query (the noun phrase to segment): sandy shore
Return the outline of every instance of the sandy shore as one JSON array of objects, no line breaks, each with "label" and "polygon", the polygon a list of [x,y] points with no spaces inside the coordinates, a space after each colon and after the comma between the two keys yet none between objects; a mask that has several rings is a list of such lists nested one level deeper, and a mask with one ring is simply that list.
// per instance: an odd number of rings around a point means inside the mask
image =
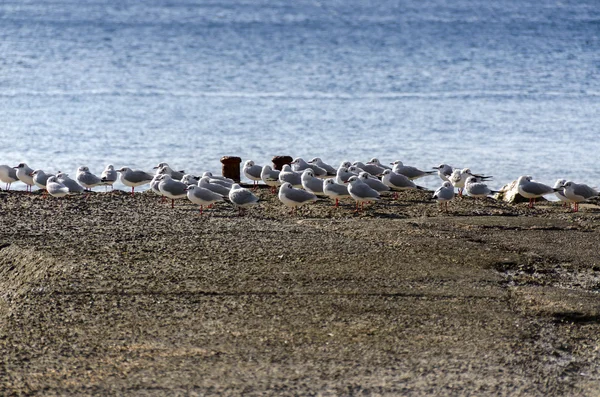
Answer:
[{"label": "sandy shore", "polygon": [[452,202],[450,214],[440,213],[429,193],[406,192],[396,202],[389,198],[356,216],[349,205],[335,210],[328,201],[319,201],[294,217],[266,190],[259,191],[264,203],[241,218],[230,205],[220,205],[200,216],[193,204],[180,200],[172,210],[149,191],[132,197],[122,192],[70,198],[64,202],[22,192],[0,192],[0,355],[0,394],[270,395],[579,395],[596,396],[600,387],[600,208],[590,205],[573,214],[554,202],[530,211],[525,204],[513,205],[466,198]]}]

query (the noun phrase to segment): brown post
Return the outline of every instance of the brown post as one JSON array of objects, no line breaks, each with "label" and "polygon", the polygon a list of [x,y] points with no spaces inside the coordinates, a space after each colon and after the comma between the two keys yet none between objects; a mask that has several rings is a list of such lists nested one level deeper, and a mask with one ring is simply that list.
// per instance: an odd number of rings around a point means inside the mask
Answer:
[{"label": "brown post", "polygon": [[240,170],[241,158],[233,156],[225,156],[220,159],[222,165],[222,176],[233,179],[235,182],[240,183]]},{"label": "brown post", "polygon": [[272,161],[276,170],[282,170],[283,165],[290,165],[293,160],[294,159],[290,156],[273,156]]}]

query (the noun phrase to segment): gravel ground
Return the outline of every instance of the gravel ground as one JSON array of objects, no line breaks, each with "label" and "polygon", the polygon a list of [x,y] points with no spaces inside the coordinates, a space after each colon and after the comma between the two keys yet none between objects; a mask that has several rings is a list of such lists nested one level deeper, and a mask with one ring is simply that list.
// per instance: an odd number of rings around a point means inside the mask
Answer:
[{"label": "gravel ground", "polygon": [[349,202],[337,209],[324,199],[292,216],[266,189],[258,190],[263,203],[241,218],[229,204],[221,204],[201,215],[191,203],[180,200],[173,209],[148,191],[132,197],[124,192],[100,193],[60,200],[22,192],[0,192],[0,395],[130,395],[466,395],[597,396],[600,389],[600,208],[590,204],[573,214],[553,202],[531,210],[524,204],[515,205],[465,198],[452,201],[449,213],[440,212],[427,192],[403,192],[397,201],[389,197],[355,215]]}]

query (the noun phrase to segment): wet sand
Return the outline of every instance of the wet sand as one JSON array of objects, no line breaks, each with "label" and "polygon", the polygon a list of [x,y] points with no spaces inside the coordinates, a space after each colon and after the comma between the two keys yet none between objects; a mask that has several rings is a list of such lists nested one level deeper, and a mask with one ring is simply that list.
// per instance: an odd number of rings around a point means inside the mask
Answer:
[{"label": "wet sand", "polygon": [[449,215],[440,211],[427,192],[403,192],[397,201],[388,198],[356,215],[350,203],[336,210],[324,199],[293,216],[266,190],[259,191],[263,204],[242,217],[227,203],[199,215],[192,203],[180,200],[173,210],[148,191],[132,197],[124,192],[96,193],[87,199],[72,197],[62,202],[23,192],[0,192],[0,355],[0,394],[38,395],[134,394],[139,395],[512,395],[597,395],[600,388],[600,207],[584,205],[579,213],[571,213],[554,202],[531,210],[524,204],[515,205],[464,198],[451,202]]}]

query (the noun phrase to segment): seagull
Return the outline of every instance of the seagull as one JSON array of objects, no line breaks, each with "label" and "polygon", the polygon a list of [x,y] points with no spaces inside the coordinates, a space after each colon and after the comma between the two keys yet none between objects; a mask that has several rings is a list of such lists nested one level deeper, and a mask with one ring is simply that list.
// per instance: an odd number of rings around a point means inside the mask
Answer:
[{"label": "seagull", "polygon": [[216,179],[228,182],[232,184],[236,182],[234,180],[223,176],[217,175],[213,175],[211,172],[207,171],[203,173],[201,177],[208,177],[211,179]]},{"label": "seagull", "polygon": [[[385,169],[376,165],[367,163],[367,164],[363,163],[359,161],[355,161],[352,165],[357,168],[358,168],[357,173],[358,174],[363,171],[367,172],[372,175],[380,175],[384,170]],[[350,172],[354,172],[354,170],[349,169],[352,167],[348,167]]]},{"label": "seagull", "polygon": [[59,198],[64,197],[68,195],[70,191],[70,189],[62,183],[58,181],[58,177],[52,175],[47,178],[45,187],[47,191],[51,196]]},{"label": "seagull", "polygon": [[566,179],[558,179],[553,187],[556,189],[561,189],[557,191],[556,190],[555,194],[559,199],[562,203],[562,206],[569,206],[570,209],[570,204],[571,200],[568,199],[565,195],[563,190],[565,182],[566,184]]},{"label": "seagull", "polygon": [[307,168],[303,172],[301,176],[302,187],[307,191],[313,194],[318,195],[323,195],[323,184],[322,180],[315,177],[313,169]]},{"label": "seagull", "polygon": [[158,174],[158,172],[161,168],[165,168],[166,170],[166,174],[170,175],[172,178],[179,181],[183,176],[186,173],[183,171],[176,171],[171,168],[167,163],[163,162],[162,162],[157,165],[157,166],[153,167],[153,169],[156,169]]},{"label": "seagull", "polygon": [[482,182],[478,182],[476,177],[471,176],[466,179],[465,185],[465,189],[468,195],[475,198],[484,198],[490,195],[495,194],[500,192],[498,191],[489,189],[487,185]]},{"label": "seagull", "polygon": [[350,197],[347,185],[344,185],[336,183],[334,178],[330,178],[323,181],[323,193],[328,197],[335,200],[335,207],[338,207],[339,199],[343,198]]},{"label": "seagull", "polygon": [[406,176],[412,180],[420,178],[425,176],[430,175],[435,173],[435,171],[423,171],[415,167],[410,166],[406,166],[399,160],[396,161],[390,164],[394,165],[393,166],[392,170],[397,173],[402,174]]},{"label": "seagull", "polygon": [[47,193],[46,188],[46,184],[49,177],[54,176],[54,174],[46,174],[43,170],[37,169],[39,170],[34,170],[31,174],[34,183],[38,188],[43,190],[44,191],[43,196],[45,198]]},{"label": "seagull", "polygon": [[57,182],[67,187],[70,193],[80,193],[84,191],[85,189],[78,183],[74,180],[69,177],[68,174],[59,171],[56,175],[56,182]]},{"label": "seagull", "polygon": [[158,186],[159,190],[165,197],[172,199],[172,208],[174,208],[174,203],[175,199],[179,199],[187,197],[187,188],[188,186],[184,183],[174,179],[169,175],[164,174]]},{"label": "seagull", "polygon": [[298,157],[291,162],[291,166],[292,170],[299,173],[303,171],[308,168],[313,169],[315,177],[323,177],[327,176],[327,171],[317,165],[308,163],[304,160],[302,158]]},{"label": "seagull", "polygon": [[77,182],[87,190],[90,191],[94,187],[103,184],[102,180],[97,176],[91,173],[87,166],[80,166],[77,171],[76,178]]},{"label": "seagull", "polygon": [[291,183],[293,187],[297,187],[298,188],[302,187],[301,177],[301,173],[296,172],[292,170],[291,166],[287,164],[283,166],[281,171],[279,175],[279,182],[283,183],[287,182]]},{"label": "seagull", "polygon": [[107,188],[109,185],[113,191],[113,185],[116,181],[118,178],[118,172],[117,172],[112,164],[108,164],[105,168],[101,174],[100,179],[101,177],[101,181],[105,184],[105,192]]},{"label": "seagull", "polygon": [[439,177],[444,181],[448,181],[454,170],[453,167],[447,164],[441,164],[436,167],[433,167],[433,169],[436,169]]},{"label": "seagull", "polygon": [[238,209],[240,217],[244,213],[244,209],[251,206],[258,204],[259,198],[256,196],[249,190],[240,186],[238,183],[234,183],[230,191],[228,196],[230,200]]},{"label": "seagull", "polygon": [[296,207],[301,206],[308,203],[317,201],[317,196],[310,192],[300,189],[293,188],[289,181],[281,185],[278,196],[279,200],[285,205],[292,208],[291,209],[292,214],[296,212]]},{"label": "seagull", "polygon": [[33,185],[34,185],[33,178],[31,174],[34,170],[29,167],[26,163],[21,163],[17,166],[13,168],[16,169],[16,175],[19,180],[26,184],[26,191],[30,193]]},{"label": "seagull", "polygon": [[579,206],[579,202],[586,201],[599,195],[599,192],[593,188],[587,185],[583,184],[579,184],[569,181],[564,184],[564,193],[566,197],[570,200],[574,202],[574,212],[578,212]]},{"label": "seagull", "polygon": [[390,169],[391,171],[391,167],[388,166],[383,164],[376,158],[372,158],[367,164],[375,165],[381,168],[386,169]]},{"label": "seagull", "polygon": [[337,171],[336,176],[336,183],[341,184],[346,184],[350,177],[357,175],[348,171],[348,168],[344,167],[340,167]]},{"label": "seagull", "polygon": [[166,199],[164,195],[162,193],[159,188],[159,185],[165,175],[163,174],[155,174],[153,178],[150,182],[150,189],[155,193],[160,196],[161,196],[161,203],[165,201]]},{"label": "seagull", "polygon": [[253,181],[253,186],[255,190],[258,186],[258,181],[261,181],[262,166],[256,165],[254,161],[248,159],[243,166],[243,174],[249,179]]},{"label": "seagull", "polygon": [[445,181],[433,194],[433,199],[437,200],[441,210],[443,206],[448,213],[448,202],[452,200],[455,194],[453,185],[449,181]]},{"label": "seagull", "polygon": [[190,174],[186,174],[181,178],[181,182],[184,183],[189,186],[192,185],[197,185],[199,181],[199,178]]},{"label": "seagull", "polygon": [[196,185],[189,185],[187,188],[187,197],[191,202],[200,206],[199,209],[201,216],[203,213],[203,206],[209,206],[217,202],[224,201],[222,196],[208,189],[200,187]]},{"label": "seagull", "polygon": [[316,157],[312,159],[307,163],[315,165],[325,170],[326,171],[328,176],[332,176],[336,175],[336,169],[330,165],[326,163],[323,162],[320,157]]},{"label": "seagull", "polygon": [[128,167],[123,167],[117,171],[121,173],[120,179],[123,184],[131,188],[131,195],[134,196],[134,188],[140,186],[150,183],[154,177],[153,175],[147,172],[140,170],[133,170]]},{"label": "seagull", "polygon": [[222,197],[226,197],[230,194],[231,189],[216,183],[211,183],[209,177],[201,177],[198,183],[199,188],[200,187],[205,188],[214,192],[222,196]]},{"label": "seagull", "polygon": [[364,202],[375,201],[380,200],[380,196],[378,192],[373,189],[356,176],[352,176],[348,181],[349,185],[348,187],[348,191],[350,195],[356,202],[356,212],[358,212],[358,207],[359,201],[361,204],[361,212],[363,209]]},{"label": "seagull", "polygon": [[386,192],[390,190],[390,187],[388,186],[378,179],[369,177],[369,174],[364,171],[359,174],[359,179],[360,179],[366,184],[379,193]]},{"label": "seagull", "polygon": [[525,198],[529,198],[529,208],[533,208],[535,203],[535,199],[555,192],[562,189],[556,189],[544,184],[538,182],[532,181],[530,176],[522,176],[517,179],[518,193]]},{"label": "seagull", "polygon": [[492,178],[492,176],[485,176],[477,174],[473,174],[469,168],[465,168],[463,169],[454,169],[449,179],[449,180],[455,188],[458,188],[459,196],[461,198],[464,189],[467,178],[471,177],[475,177],[477,182],[482,182],[488,180]]},{"label": "seagull", "polygon": [[382,182],[394,191],[394,198],[397,198],[397,191],[412,189],[426,190],[424,187],[418,186],[407,177],[403,174],[399,174],[391,170],[387,169],[382,173]]},{"label": "seagull", "polygon": [[280,185],[279,179],[280,171],[278,170],[273,170],[269,165],[265,165],[262,169],[261,174],[261,178],[264,183],[271,188],[271,192],[275,194],[276,187]]},{"label": "seagull", "polygon": [[15,168],[11,167],[7,165],[0,165],[0,181],[4,183],[5,183],[5,190],[10,190],[11,184],[14,182],[19,181]]}]

